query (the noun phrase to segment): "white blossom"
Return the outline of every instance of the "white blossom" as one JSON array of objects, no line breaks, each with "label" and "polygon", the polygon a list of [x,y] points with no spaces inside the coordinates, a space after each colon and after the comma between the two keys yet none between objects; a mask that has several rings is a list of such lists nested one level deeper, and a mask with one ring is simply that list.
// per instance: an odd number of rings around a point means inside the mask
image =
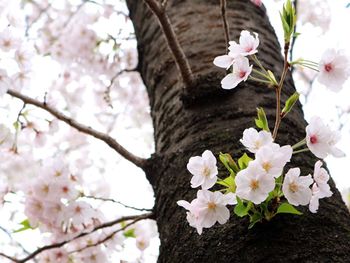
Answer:
[{"label": "white blossom", "polygon": [[218,170],[216,165],[217,161],[215,157],[211,151],[207,150],[203,152],[202,156],[191,157],[187,165],[187,168],[193,176],[191,180],[191,187],[194,188],[202,186],[202,189],[208,189],[216,183],[217,179]]},{"label": "white blossom", "polygon": [[318,81],[326,86],[333,91],[338,92],[340,91],[344,83],[347,79],[349,75],[350,71],[350,67],[349,60],[342,51],[337,51],[334,49],[327,49],[324,53],[319,64],[319,70]]},{"label": "white blossom", "polygon": [[300,176],[300,168],[292,168],[286,173],[282,188],[284,195],[290,204],[297,206],[300,205],[307,205],[310,201],[312,194],[310,187],[313,181],[310,175],[306,176]]},{"label": "white blossom", "polygon": [[0,50],[4,51],[5,52],[10,51],[14,49],[18,49],[20,47],[21,43],[21,41],[15,33],[13,29],[13,27],[7,27],[1,32],[0,33]]},{"label": "white blossom", "polygon": [[260,148],[256,153],[256,159],[253,161],[258,164],[267,174],[276,178],[280,176],[286,163],[290,161],[293,151],[291,145],[287,145],[280,147],[277,143],[272,143],[267,145]]},{"label": "white blossom", "polygon": [[252,55],[258,52],[257,48],[259,45],[259,39],[258,34],[254,32],[254,36],[248,31],[247,30],[243,30],[240,35],[239,44],[234,41],[230,41],[229,44],[230,44],[229,49],[233,56],[245,56]]},{"label": "white blossom", "polygon": [[224,55],[218,56],[215,58],[213,62],[214,64],[215,65],[219,67],[228,69],[228,68],[234,64],[234,61],[235,57],[232,52],[229,52],[228,55]]},{"label": "white blossom", "polygon": [[259,165],[255,162],[250,162],[247,168],[237,173],[235,179],[236,187],[237,185],[236,191],[236,195],[241,198],[247,200],[251,201],[256,204],[260,204],[262,202],[267,198],[269,193],[274,189],[275,185],[275,180],[272,176],[268,175],[264,169]]},{"label": "white blossom", "polygon": [[316,184],[313,184],[312,189],[312,196],[310,201],[309,208],[310,212],[315,213],[317,212],[319,205],[319,195],[320,191]]},{"label": "white blossom", "polygon": [[232,89],[236,87],[240,82],[245,81],[247,80],[252,70],[252,64],[250,67],[248,58],[242,57],[237,57],[234,62],[232,69],[232,73],[229,73],[223,80],[222,78],[221,84],[223,89]]},{"label": "white blossom", "polygon": [[199,235],[201,235],[203,230],[203,227],[201,223],[201,220],[199,211],[197,207],[198,199],[195,199],[190,203],[184,200],[180,200],[176,203],[180,206],[184,207],[189,212],[186,212],[186,218],[190,226],[196,228],[197,231]]},{"label": "white blossom", "polygon": [[225,205],[233,205],[237,203],[236,197],[233,193],[225,194],[225,195],[220,192],[211,192],[207,190],[199,190],[197,193],[197,198],[190,203],[183,200],[178,201],[177,204],[183,207],[188,210],[187,215],[187,220],[191,226],[196,228],[198,233],[201,234],[203,228],[209,228],[213,226],[216,222],[223,224],[227,222],[229,218],[230,214],[228,209]]},{"label": "white blossom", "polygon": [[258,132],[257,130],[253,128],[248,128],[250,129],[245,129],[243,133],[243,137],[240,141],[250,152],[255,153],[262,147],[269,144],[273,143],[273,139],[271,133],[268,132],[263,130]]},{"label": "white blossom", "polygon": [[306,128],[306,142],[308,147],[313,154],[319,158],[325,158],[329,153],[336,157],[343,157],[344,153],[339,149],[335,146],[341,137],[337,131],[332,131],[328,126],[324,124],[321,118],[315,116],[311,118],[309,125]]},{"label": "white blossom", "polygon": [[317,186],[319,190],[318,197],[321,198],[328,197],[332,196],[332,192],[328,183],[329,178],[330,178],[328,173],[325,169],[320,166],[322,166],[322,162],[320,161],[315,162],[314,171],[313,177]]}]

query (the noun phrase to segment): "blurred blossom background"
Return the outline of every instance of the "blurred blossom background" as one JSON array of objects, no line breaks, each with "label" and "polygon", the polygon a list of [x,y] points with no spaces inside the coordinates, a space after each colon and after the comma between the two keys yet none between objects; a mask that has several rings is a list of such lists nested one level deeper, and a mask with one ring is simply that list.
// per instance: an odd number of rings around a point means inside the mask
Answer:
[{"label": "blurred blossom background", "polygon": [[[137,61],[137,43],[124,1],[112,0],[0,0],[0,181],[0,251],[13,255],[24,255],[42,245],[65,238],[65,233],[58,233],[53,230],[49,219],[44,227],[12,233],[22,227],[20,223],[28,219],[28,198],[32,197],[35,187],[42,188],[49,175],[57,171],[67,171],[67,182],[73,179],[68,175],[74,175],[74,198],[67,197],[63,205],[68,209],[80,202],[88,207],[86,214],[103,222],[112,220],[122,216],[143,213],[137,210],[125,207],[122,203],[132,207],[151,209],[154,203],[153,192],[143,172],[100,141],[85,135],[56,120],[49,114],[5,94],[5,87],[13,89],[50,105],[82,123],[109,134],[135,155],[147,158],[154,152],[153,133],[148,97],[140,76],[136,71]],[[296,88],[300,93],[306,120],[310,120],[313,115],[318,115],[333,128],[341,131],[342,139],[338,145],[348,156],[341,158],[327,157],[326,162],[332,176],[345,201],[350,203],[350,177],[347,173],[347,166],[350,162],[350,84],[349,79],[339,92],[333,92],[318,82],[315,71],[296,67],[293,72]],[[294,44],[293,60],[301,57],[318,62],[327,48],[343,49],[349,57],[350,38],[344,27],[350,24],[350,9],[346,0],[297,0],[297,32],[301,33]],[[98,248],[72,254],[79,263],[94,255],[101,260],[95,262],[116,262],[120,260],[131,262],[156,262],[159,244],[155,222],[150,220],[140,222],[134,227],[122,232],[108,244]],[[282,44],[283,34],[279,14],[284,1],[264,0],[264,4]],[[76,250],[92,240],[81,240],[70,245],[68,251]],[[115,201],[102,201],[109,198]]]}]

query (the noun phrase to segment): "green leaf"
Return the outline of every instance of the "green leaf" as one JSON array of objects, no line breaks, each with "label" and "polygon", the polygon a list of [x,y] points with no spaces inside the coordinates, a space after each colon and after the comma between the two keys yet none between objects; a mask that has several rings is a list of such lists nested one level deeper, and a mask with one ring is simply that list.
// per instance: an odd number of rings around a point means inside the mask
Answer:
[{"label": "green leaf", "polygon": [[283,109],[282,110],[282,117],[283,117],[288,113],[289,113],[295,104],[298,100],[300,95],[298,92],[296,92],[288,98]]},{"label": "green leaf", "polygon": [[251,229],[256,223],[261,222],[261,221],[263,217],[261,213],[257,212],[256,212],[251,216],[250,217],[250,223],[248,227],[248,229]]},{"label": "green leaf", "polygon": [[286,0],[288,1],[284,4],[282,11],[282,13],[280,13],[281,20],[284,32],[284,35],[285,43],[289,43],[290,41],[291,36],[294,34],[294,31],[296,23],[296,12],[294,6],[290,0]]},{"label": "green leaf", "polygon": [[293,35],[294,38],[296,38],[301,35],[301,33],[295,32]]},{"label": "green leaf", "polygon": [[237,216],[242,217],[246,216],[251,208],[252,207],[252,203],[250,201],[247,206],[245,206],[243,201],[238,197],[237,198],[237,203],[234,209],[234,212]]},{"label": "green leaf", "polygon": [[268,70],[267,70],[270,80],[274,83],[272,84],[278,85],[277,81],[272,71]]},{"label": "green leaf", "polygon": [[302,215],[302,213],[295,208],[295,207],[288,203],[282,203],[278,208],[276,214],[283,213],[294,214],[298,215]]},{"label": "green leaf", "polygon": [[253,160],[253,159],[249,157],[245,152],[238,160],[238,164],[241,170],[242,170],[248,167],[249,162]]},{"label": "green leaf", "polygon": [[20,223],[22,226],[21,228],[14,231],[12,232],[16,233],[24,231],[30,229],[35,229],[32,227],[31,226],[28,219],[26,219],[24,220]]},{"label": "green leaf", "polygon": [[135,231],[135,229],[130,229],[126,231],[122,234],[127,238],[136,238]]},{"label": "green leaf", "polygon": [[226,153],[220,153],[219,158],[220,160],[226,168],[230,173],[236,173],[240,170],[237,164],[232,158],[230,154]]},{"label": "green leaf", "polygon": [[257,127],[269,132],[270,131],[269,128],[267,119],[266,114],[263,108],[259,107],[261,108],[257,108],[257,113],[258,119],[255,119],[255,122]]},{"label": "green leaf", "polygon": [[236,189],[236,185],[234,179],[234,175],[232,174],[223,180],[217,181],[217,184],[223,185],[223,186],[227,187],[227,191],[225,192],[229,193],[227,192],[232,192],[234,193]]}]

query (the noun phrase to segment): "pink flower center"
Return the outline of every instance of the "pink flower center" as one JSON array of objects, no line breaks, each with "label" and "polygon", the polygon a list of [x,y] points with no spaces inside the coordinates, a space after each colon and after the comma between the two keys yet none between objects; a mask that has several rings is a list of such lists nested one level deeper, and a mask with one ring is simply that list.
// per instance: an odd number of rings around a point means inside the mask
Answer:
[{"label": "pink flower center", "polygon": [[313,144],[317,143],[317,137],[314,135],[313,134],[310,138],[310,142]]},{"label": "pink flower center", "polygon": [[325,64],[324,68],[326,72],[328,72],[332,71],[333,67],[331,63],[327,63],[329,64]]},{"label": "pink flower center", "polygon": [[62,189],[62,190],[64,193],[68,193],[69,192],[69,188],[67,186],[63,186]]},{"label": "pink flower center", "polygon": [[252,47],[248,47],[245,49],[246,52],[250,52],[254,49]]},{"label": "pink flower center", "polygon": [[239,72],[239,77],[242,78],[244,78],[246,74],[246,72],[242,71]]}]

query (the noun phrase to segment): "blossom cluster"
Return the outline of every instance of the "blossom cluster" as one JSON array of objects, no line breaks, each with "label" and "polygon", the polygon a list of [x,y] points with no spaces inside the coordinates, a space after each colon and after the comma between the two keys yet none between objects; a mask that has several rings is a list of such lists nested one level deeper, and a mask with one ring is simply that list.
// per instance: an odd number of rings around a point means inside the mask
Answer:
[{"label": "blossom cluster", "polygon": [[[210,228],[217,222],[224,224],[229,220],[229,210],[226,205],[245,206],[247,216],[249,210],[254,211],[258,222],[264,219],[269,220],[278,213],[288,213],[297,214],[301,213],[293,206],[308,206],[311,213],[316,213],[319,206],[319,199],[332,196],[328,182],[329,178],[328,172],[322,166],[322,161],[316,161],[313,174],[301,175],[300,168],[296,167],[285,171],[285,167],[291,160],[293,155],[298,153],[297,149],[298,145],[293,146],[289,145],[281,146],[274,142],[271,133],[264,130],[258,131],[254,127],[244,130],[241,142],[254,157],[252,158],[245,154],[238,160],[238,165],[229,154],[220,154],[220,159],[230,173],[228,177],[222,179],[218,178],[217,160],[211,151],[207,150],[200,156],[191,157],[186,167],[192,175],[191,184],[192,188],[202,187],[197,193],[197,198],[189,202],[182,200],[176,202],[187,210],[187,220],[191,226],[196,228],[201,235],[203,228]],[[319,152],[320,148],[323,156],[327,156],[331,145],[321,148],[312,144],[309,149],[312,153]],[[319,123],[311,123],[306,127],[307,138],[311,137],[309,130],[313,131]],[[277,201],[279,205],[273,211],[266,210],[272,200]],[[212,192],[208,189],[216,184],[224,186],[221,190]],[[243,216],[235,207],[234,212],[239,216]],[[332,133],[328,127],[325,132]],[[299,145],[306,143],[304,139]],[[259,206],[264,207],[260,212]]]},{"label": "blossom cluster", "polygon": [[[277,80],[273,72],[265,68],[256,56],[260,41],[257,33],[252,33],[246,30],[241,31],[239,42],[229,41],[228,54],[216,57],[213,62],[217,66],[232,71],[221,82],[222,89],[232,89],[248,79],[262,83],[276,91],[276,119],[274,129],[270,132],[267,117],[262,107],[257,109],[258,117],[255,121],[256,126],[262,130],[258,130],[252,127],[245,130],[240,141],[249,153],[245,153],[236,160],[228,153],[220,153],[218,157],[229,173],[228,177],[218,178],[217,160],[211,151],[205,150],[201,156],[190,157],[187,168],[192,175],[191,188],[201,187],[195,199],[190,202],[181,200],[176,203],[187,210],[187,222],[201,234],[204,228],[210,228],[217,222],[222,224],[228,221],[230,214],[227,205],[234,205],[233,212],[240,217],[248,216],[250,220],[249,229],[259,222],[269,221],[278,214],[285,213],[301,215],[300,211],[294,207],[301,206],[308,206],[309,212],[314,213],[318,211],[320,199],[332,196],[331,188],[328,183],[330,176],[319,159],[314,165],[314,170],[312,174],[302,174],[301,168],[293,166],[293,155],[311,151],[316,157],[323,159],[330,155],[343,158],[344,153],[336,146],[340,139],[340,133],[324,123],[320,117],[314,115],[305,129],[306,136],[294,145],[281,145],[277,143],[276,138],[281,122],[292,109],[299,98],[297,91],[285,101],[285,106],[281,110],[281,94],[286,76],[290,67],[296,65],[312,69],[319,72],[318,81],[335,91],[339,91],[347,79],[350,71],[350,62],[343,52],[330,49],[325,52],[319,63],[302,59],[294,61],[288,61],[288,53],[296,22],[295,10],[291,1],[287,0],[281,13],[281,18],[283,26],[285,46],[284,55],[284,65],[280,80]],[[255,69],[249,63],[250,58],[259,69]],[[215,185],[216,190],[219,185],[222,189],[214,191],[208,190]],[[251,1],[260,7],[262,1]]]},{"label": "blossom cluster", "polygon": [[[275,79],[271,71],[265,70],[255,55],[258,51],[257,49],[260,43],[258,34],[254,32],[253,34],[246,30],[242,30],[240,35],[239,42],[231,41],[229,43],[229,53],[226,55],[222,55],[215,58],[213,62],[216,66],[227,69],[231,68],[231,72],[220,82],[223,89],[232,89],[238,86],[240,82],[245,81],[250,78],[251,80],[276,86]],[[319,62],[319,63],[301,59],[289,63],[292,65],[298,65],[318,71],[318,81],[334,92],[339,92],[348,78],[350,73],[350,61],[343,50],[327,49],[323,54]],[[261,69],[261,71],[253,69],[253,65],[249,65],[249,58],[254,61]],[[255,76],[252,75],[253,72]]]}]

